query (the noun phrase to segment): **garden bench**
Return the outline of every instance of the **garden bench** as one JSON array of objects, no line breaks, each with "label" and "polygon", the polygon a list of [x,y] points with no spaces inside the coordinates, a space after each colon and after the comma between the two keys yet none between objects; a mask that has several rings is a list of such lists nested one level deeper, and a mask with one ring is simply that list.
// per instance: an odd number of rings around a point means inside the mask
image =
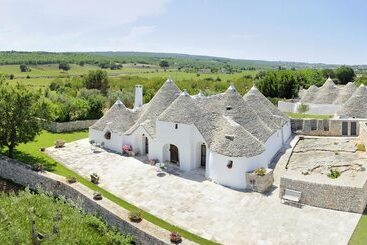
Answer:
[{"label": "garden bench", "polygon": [[283,195],[281,199],[283,203],[286,202],[298,205],[300,205],[301,192],[289,189],[285,189],[284,195]]}]

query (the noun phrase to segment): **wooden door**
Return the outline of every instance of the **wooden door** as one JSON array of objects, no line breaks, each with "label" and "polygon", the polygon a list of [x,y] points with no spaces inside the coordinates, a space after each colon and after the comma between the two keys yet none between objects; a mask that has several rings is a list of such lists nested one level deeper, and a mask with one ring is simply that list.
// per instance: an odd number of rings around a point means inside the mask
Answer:
[{"label": "wooden door", "polygon": [[170,147],[170,162],[175,163],[177,164],[179,161],[179,155],[177,146],[171,144]]}]

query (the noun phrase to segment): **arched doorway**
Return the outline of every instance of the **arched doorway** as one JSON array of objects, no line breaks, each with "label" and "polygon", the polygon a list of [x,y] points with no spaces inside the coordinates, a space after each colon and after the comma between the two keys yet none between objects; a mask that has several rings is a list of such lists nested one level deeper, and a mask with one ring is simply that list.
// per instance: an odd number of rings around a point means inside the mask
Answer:
[{"label": "arched doorway", "polygon": [[169,147],[170,157],[170,162],[177,164],[179,163],[179,154],[177,146],[176,146],[172,144],[171,143]]}]

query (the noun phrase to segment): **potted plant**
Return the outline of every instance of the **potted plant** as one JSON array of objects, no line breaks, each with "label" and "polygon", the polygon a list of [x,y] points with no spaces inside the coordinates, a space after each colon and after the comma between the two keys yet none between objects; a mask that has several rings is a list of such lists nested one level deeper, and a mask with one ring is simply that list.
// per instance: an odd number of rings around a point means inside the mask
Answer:
[{"label": "potted plant", "polygon": [[32,165],[32,170],[36,171],[37,172],[43,171],[43,164],[37,163]]},{"label": "potted plant", "polygon": [[142,220],[142,216],[141,212],[137,211],[130,211],[128,215],[128,217],[132,222],[136,222],[137,223],[141,221]]},{"label": "potted plant", "polygon": [[76,183],[77,181],[76,177],[72,176],[68,176],[67,175],[66,180],[69,184]]},{"label": "potted plant", "polygon": [[93,173],[90,175],[91,181],[92,183],[97,184],[99,183],[100,178],[97,173]]},{"label": "potted plant", "polygon": [[259,176],[265,176],[266,174],[266,169],[264,168],[256,168],[254,171],[255,174]]},{"label": "potted plant", "polygon": [[173,243],[177,244],[183,241],[182,240],[182,239],[180,234],[174,231],[173,230],[170,234],[170,241]]},{"label": "potted plant", "polygon": [[64,147],[65,143],[65,141],[63,140],[56,140],[55,144],[55,148],[60,148]]},{"label": "potted plant", "polygon": [[93,197],[94,200],[102,200],[102,198],[103,198],[101,193],[97,192],[94,192]]}]

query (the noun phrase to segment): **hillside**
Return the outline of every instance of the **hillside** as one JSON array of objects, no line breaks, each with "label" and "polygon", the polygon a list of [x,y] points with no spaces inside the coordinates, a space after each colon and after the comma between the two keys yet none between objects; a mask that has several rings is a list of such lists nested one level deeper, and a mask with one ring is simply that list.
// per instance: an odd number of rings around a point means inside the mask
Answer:
[{"label": "hillside", "polygon": [[[62,62],[73,63],[79,63],[81,62],[89,64],[114,63],[134,63],[158,65],[161,60],[167,60],[170,64],[171,67],[183,67],[206,68],[223,68],[230,67],[244,69],[275,69],[281,66],[288,69],[293,68],[298,69],[313,68],[317,69],[328,68],[335,68],[339,65],[329,64],[280,61],[249,60],[207,56],[169,53],[132,52],[42,52],[38,51],[32,52],[4,51],[0,51],[0,65],[13,64],[53,64]],[[366,65],[354,66],[354,68],[367,69]]]}]

